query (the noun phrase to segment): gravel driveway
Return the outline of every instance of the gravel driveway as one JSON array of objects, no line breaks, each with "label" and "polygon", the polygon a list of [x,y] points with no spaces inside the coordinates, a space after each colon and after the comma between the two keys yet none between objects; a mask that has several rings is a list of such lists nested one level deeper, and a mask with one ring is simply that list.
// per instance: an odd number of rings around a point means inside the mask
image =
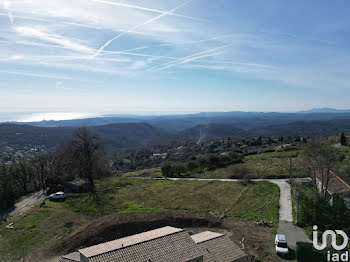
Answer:
[{"label": "gravel driveway", "polygon": [[280,206],[279,211],[279,221],[292,222],[293,222],[292,208],[291,189],[290,185],[286,180],[282,179],[269,179],[271,180],[266,180],[279,186],[280,190],[280,194],[279,205]]}]

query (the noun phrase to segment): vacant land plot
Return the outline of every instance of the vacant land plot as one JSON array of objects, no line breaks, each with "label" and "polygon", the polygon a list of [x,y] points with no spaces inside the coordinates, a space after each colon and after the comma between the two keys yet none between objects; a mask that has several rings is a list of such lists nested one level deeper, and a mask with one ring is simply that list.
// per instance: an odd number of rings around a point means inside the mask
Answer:
[{"label": "vacant land plot", "polygon": [[299,155],[301,151],[297,150],[298,151],[274,152],[264,153],[245,157],[244,162],[245,163],[241,163],[223,168],[219,168],[215,170],[207,171],[193,175],[194,177],[211,178],[243,178],[247,177],[252,178],[278,178],[289,177],[290,163],[290,159],[292,159],[292,176],[301,176],[302,174],[301,170],[302,160],[301,156]]},{"label": "vacant land plot", "polygon": [[88,194],[70,195],[64,203],[55,204],[56,207],[64,207],[76,212],[91,214],[97,213],[102,214],[144,212],[149,212],[169,210],[183,210],[204,213],[210,213],[219,216],[224,216],[241,218],[255,221],[264,219],[276,222],[278,218],[278,206],[279,190],[277,186],[267,182],[251,183],[245,186],[239,183],[228,183],[216,181],[179,181],[161,180],[157,181],[151,180],[120,178],[113,178],[105,180],[99,184],[100,196],[100,200],[97,204]]},{"label": "vacant land plot", "polygon": [[227,217],[239,221],[257,221],[261,220],[278,221],[278,212],[279,190],[276,185],[266,182],[252,183],[245,186],[239,183],[212,182],[200,181],[160,181],[124,178],[110,178],[98,183],[98,188],[100,199],[99,203],[95,201],[87,194],[68,194],[66,202],[48,202],[44,208],[35,207],[26,215],[12,220],[14,228],[10,229],[5,228],[5,224],[0,225],[0,261],[23,258],[29,254],[46,254],[55,245],[65,239],[73,232],[93,219],[109,214],[124,213],[139,213],[170,210],[182,210],[210,214],[220,217]]}]

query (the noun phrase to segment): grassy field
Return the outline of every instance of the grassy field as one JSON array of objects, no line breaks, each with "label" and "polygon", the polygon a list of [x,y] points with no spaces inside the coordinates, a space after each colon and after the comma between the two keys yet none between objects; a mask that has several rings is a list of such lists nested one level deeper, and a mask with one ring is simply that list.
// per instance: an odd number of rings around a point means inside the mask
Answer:
[{"label": "grassy field", "polygon": [[250,159],[259,160],[266,160],[272,158],[283,158],[296,157],[303,151],[301,150],[294,150],[292,151],[273,152],[270,152],[253,155],[250,155],[245,158],[248,160],[252,160]]},{"label": "grassy field", "polygon": [[55,203],[54,205],[70,209],[75,212],[79,212],[87,214],[92,214],[96,213],[100,214],[121,213],[148,212],[170,210],[185,210],[189,211],[210,213],[215,215],[242,218],[256,221],[264,219],[276,222],[278,217],[278,206],[279,190],[276,185],[269,183],[252,183],[245,186],[238,183],[230,183],[214,181],[209,182],[203,181],[196,181],[144,180],[124,178],[111,178],[100,183],[99,188],[101,191],[99,205],[87,194],[70,195],[65,203]]},{"label": "grassy field", "polygon": [[146,177],[157,178],[161,178],[163,177],[161,172],[161,168],[159,167],[154,167],[156,168],[151,168],[140,170],[133,171],[123,174],[124,177]]},{"label": "grassy field", "polygon": [[[289,177],[290,159],[292,159],[293,175],[297,176],[301,174],[300,168],[302,160],[299,154],[304,150],[294,150],[292,151],[274,152],[270,152],[246,156],[243,163],[228,166],[224,168],[218,168],[214,170],[208,170],[201,172],[191,174],[190,177],[213,178],[241,178],[242,171],[249,174],[252,178],[268,178]],[[141,170],[130,172],[123,174],[124,177],[142,177],[163,178],[160,168],[151,168],[149,169]],[[349,150],[349,156],[350,154],[350,148]]]},{"label": "grassy field", "polygon": [[29,212],[18,219],[10,219],[9,222],[13,222],[14,229],[9,229],[5,228],[5,224],[0,225],[0,261],[8,261],[25,257],[30,253],[38,251],[45,253],[51,246],[68,236],[72,232],[89,221],[89,217],[80,215],[73,212],[68,212],[64,210],[55,210],[45,207],[47,208],[34,208]]},{"label": "grassy field", "polygon": [[203,213],[208,213],[222,217],[231,217],[237,220],[250,221],[268,220],[276,223],[278,219],[278,208],[279,190],[276,185],[266,182],[252,183],[245,186],[239,183],[195,181],[170,181],[166,180],[160,181],[125,178],[110,178],[98,183],[100,201],[98,205],[88,194],[68,194],[65,202],[47,202],[46,206],[42,208],[35,206],[25,216],[9,221],[14,223],[14,229],[6,229],[4,222],[0,227],[0,261],[19,259],[33,253],[44,253],[51,247],[82,226],[87,224],[91,219],[108,214],[117,213],[150,212],[166,210],[184,210]]},{"label": "grassy field", "polygon": [[338,163],[339,167],[343,168],[348,169],[350,170],[350,147],[346,146],[340,146],[342,147],[338,148],[337,149],[339,153],[344,155],[344,157],[343,161],[342,161]]},{"label": "grassy field", "polygon": [[252,155],[245,157],[244,162],[226,167],[200,173],[194,175],[195,177],[214,178],[242,178],[242,174],[248,174],[252,178],[268,178],[289,177],[290,157],[292,160],[292,164],[293,172],[292,174],[296,176],[301,174],[300,168],[302,161],[300,155],[301,150],[297,150],[295,151],[277,152],[261,153],[263,154]]}]

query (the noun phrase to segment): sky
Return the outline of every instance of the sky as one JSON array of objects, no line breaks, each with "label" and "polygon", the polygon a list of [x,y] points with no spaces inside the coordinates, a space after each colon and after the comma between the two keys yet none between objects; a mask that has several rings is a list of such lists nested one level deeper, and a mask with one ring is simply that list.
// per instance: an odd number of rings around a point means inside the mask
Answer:
[{"label": "sky", "polygon": [[320,107],[329,107],[343,109],[350,108],[350,20],[348,16],[350,9],[350,2],[346,0],[330,1],[242,0],[50,0],[0,0],[0,115],[20,115],[35,113],[53,119],[73,118],[90,115],[132,113],[139,114],[217,111],[294,111]]}]

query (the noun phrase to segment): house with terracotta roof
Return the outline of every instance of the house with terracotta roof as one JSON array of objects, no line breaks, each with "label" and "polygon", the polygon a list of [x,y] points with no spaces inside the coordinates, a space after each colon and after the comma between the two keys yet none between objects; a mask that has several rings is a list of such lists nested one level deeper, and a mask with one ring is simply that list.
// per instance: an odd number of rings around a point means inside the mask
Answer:
[{"label": "house with terracotta roof", "polygon": [[204,232],[190,236],[184,229],[183,229],[168,226],[156,229],[111,241],[78,250],[78,251],[61,257],[60,262],[110,262],[114,261],[123,262],[208,262],[240,262],[245,261],[246,257],[245,253],[226,235],[209,231]]},{"label": "house with terracotta roof", "polygon": [[[330,197],[331,201],[333,201],[334,197],[337,196],[342,197],[346,202],[350,204],[350,186],[348,183],[338,176],[332,171],[330,171],[329,178],[328,187],[327,191]],[[322,186],[322,178],[320,173],[316,173],[316,177],[319,188]]]}]

